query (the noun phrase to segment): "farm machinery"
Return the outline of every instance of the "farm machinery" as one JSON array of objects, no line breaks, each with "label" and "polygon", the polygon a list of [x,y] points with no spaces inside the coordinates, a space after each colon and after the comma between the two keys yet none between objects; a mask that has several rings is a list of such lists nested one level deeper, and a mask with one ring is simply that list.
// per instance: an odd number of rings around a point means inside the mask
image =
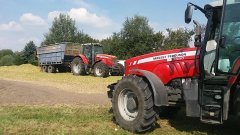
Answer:
[{"label": "farm machinery", "polygon": [[92,73],[97,77],[107,77],[110,75],[108,74],[115,75],[123,75],[124,73],[124,68],[121,64],[117,63],[117,57],[111,55],[103,54],[103,46],[98,43],[79,44],[67,43],[62,43],[58,44],[40,47],[37,50],[37,56],[39,60],[39,64],[41,68],[42,71],[50,73],[55,73],[58,69],[58,72],[63,72],[70,68],[73,75],[84,75]]},{"label": "farm machinery", "polygon": [[[202,38],[201,27],[197,21],[193,21],[196,25],[195,48],[189,48],[172,50],[152,53],[132,58],[125,61],[125,75],[121,80],[116,83],[109,85],[108,97],[112,100],[112,106],[113,116],[117,124],[124,129],[134,132],[143,132],[153,128],[156,121],[156,115],[165,109],[184,107],[186,108],[186,115],[190,117],[198,117],[201,122],[211,124],[224,124],[225,121],[229,120],[229,116],[238,116],[240,109],[240,82],[239,84],[240,74],[239,70],[240,64],[240,14],[240,0],[223,0],[211,3],[202,8],[192,3],[188,3],[185,13],[185,22],[189,24],[192,20],[192,15],[194,10],[199,10],[207,17],[206,32]],[[172,114],[171,109],[167,113]]]}]

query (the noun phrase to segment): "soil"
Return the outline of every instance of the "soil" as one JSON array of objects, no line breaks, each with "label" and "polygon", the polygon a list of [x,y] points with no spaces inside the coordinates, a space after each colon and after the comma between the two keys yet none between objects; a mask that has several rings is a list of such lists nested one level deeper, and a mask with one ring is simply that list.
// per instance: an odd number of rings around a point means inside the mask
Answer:
[{"label": "soil", "polygon": [[110,105],[110,100],[107,98],[107,94],[93,94],[77,93],[64,91],[54,87],[44,86],[44,84],[32,84],[27,82],[23,82],[8,80],[4,80],[0,79],[0,105]]}]

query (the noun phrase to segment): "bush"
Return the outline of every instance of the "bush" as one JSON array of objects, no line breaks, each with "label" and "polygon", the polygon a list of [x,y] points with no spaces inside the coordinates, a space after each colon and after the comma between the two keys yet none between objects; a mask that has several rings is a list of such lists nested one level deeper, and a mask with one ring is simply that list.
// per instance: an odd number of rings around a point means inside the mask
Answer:
[{"label": "bush", "polygon": [[14,60],[15,60],[13,55],[7,55],[3,56],[0,60],[0,66],[9,66],[14,65]]}]

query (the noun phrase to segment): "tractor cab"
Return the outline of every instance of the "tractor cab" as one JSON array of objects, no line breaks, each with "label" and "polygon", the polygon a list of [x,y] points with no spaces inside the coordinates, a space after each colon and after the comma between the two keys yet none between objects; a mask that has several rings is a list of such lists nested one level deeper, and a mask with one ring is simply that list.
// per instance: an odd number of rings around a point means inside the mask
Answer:
[{"label": "tractor cab", "polygon": [[83,44],[83,48],[82,46],[83,51],[82,51],[85,56],[87,59],[89,63],[89,65],[93,65],[95,63],[96,59],[96,55],[99,54],[103,54],[103,49],[102,45],[101,45],[97,43],[90,43],[86,44]]},{"label": "tractor cab", "polygon": [[[200,111],[200,118],[202,122],[214,124],[222,124],[225,119],[227,121],[231,106],[229,106],[230,98],[231,88],[235,82],[229,83],[229,78],[238,74],[240,63],[240,15],[238,14],[240,11],[240,0],[220,0],[205,6],[204,9],[196,5],[189,3],[185,13],[185,22],[190,23],[192,19],[192,14],[194,9],[199,10],[205,15],[208,21],[206,27],[205,35],[203,41],[199,38],[196,38],[195,46],[200,48],[199,49],[200,56],[199,61],[199,65],[200,75],[199,82],[198,99]],[[196,33],[196,37],[201,37],[200,34],[202,33]],[[199,30],[199,24],[195,27]]]}]

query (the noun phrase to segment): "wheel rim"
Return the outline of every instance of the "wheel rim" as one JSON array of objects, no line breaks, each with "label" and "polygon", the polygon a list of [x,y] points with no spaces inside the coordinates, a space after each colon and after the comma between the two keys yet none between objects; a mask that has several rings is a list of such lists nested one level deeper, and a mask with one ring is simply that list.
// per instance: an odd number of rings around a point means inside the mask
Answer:
[{"label": "wheel rim", "polygon": [[75,73],[79,73],[81,69],[80,64],[74,64],[73,69],[74,74]]},{"label": "wheel rim", "polygon": [[118,101],[118,108],[121,115],[124,120],[129,121],[134,121],[136,118],[138,114],[138,102],[137,97],[133,91],[129,89],[125,89],[119,94]]},{"label": "wheel rim", "polygon": [[95,73],[97,76],[101,76],[103,72],[103,71],[100,67],[96,67],[95,72]]}]

